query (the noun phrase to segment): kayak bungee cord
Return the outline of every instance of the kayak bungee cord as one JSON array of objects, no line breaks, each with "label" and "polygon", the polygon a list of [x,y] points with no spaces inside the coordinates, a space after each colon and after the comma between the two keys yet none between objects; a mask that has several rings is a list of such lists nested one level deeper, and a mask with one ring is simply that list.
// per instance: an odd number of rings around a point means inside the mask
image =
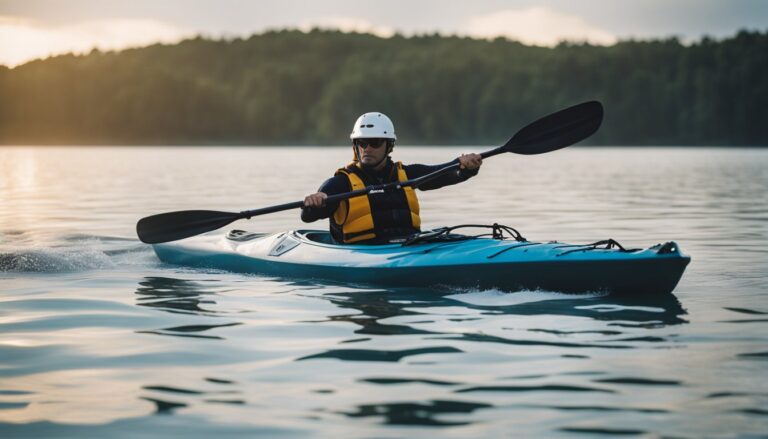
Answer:
[{"label": "kayak bungee cord", "polygon": [[498,256],[511,250],[518,249],[518,248],[532,246],[540,245],[543,243],[532,242],[528,242],[526,241],[519,245],[507,247],[497,252],[486,257],[488,259],[492,259]]},{"label": "kayak bungee cord", "polygon": [[609,238],[610,239],[598,241],[594,243],[582,245],[575,245],[565,244],[554,248],[581,247],[565,251],[556,256],[562,256],[570,253],[579,252],[584,252],[594,250],[606,250],[615,249],[621,252],[630,253],[641,251],[641,249],[626,249],[618,242]]},{"label": "kayak bungee cord", "polygon": [[[402,246],[412,245],[416,243],[427,242],[441,242],[483,238],[484,237],[490,237],[497,240],[504,240],[508,238],[512,238],[519,242],[528,242],[516,229],[508,226],[495,223],[490,225],[467,224],[448,227],[444,227],[424,232],[411,236],[404,241],[400,240],[392,242],[402,242]],[[459,228],[491,228],[491,234],[486,233],[475,235],[457,235],[450,233]],[[505,237],[504,232],[510,235]]]}]

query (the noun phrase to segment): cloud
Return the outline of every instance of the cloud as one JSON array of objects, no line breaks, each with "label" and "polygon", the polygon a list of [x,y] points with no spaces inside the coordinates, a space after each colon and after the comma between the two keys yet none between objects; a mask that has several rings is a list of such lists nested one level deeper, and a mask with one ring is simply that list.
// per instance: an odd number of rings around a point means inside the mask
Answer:
[{"label": "cloud", "polygon": [[364,18],[347,16],[328,16],[324,17],[320,17],[304,20],[299,23],[298,28],[306,32],[313,28],[332,29],[337,29],[344,32],[369,33],[386,38],[393,36],[395,32],[392,28],[373,24]]},{"label": "cloud", "polygon": [[484,38],[506,37],[523,43],[544,46],[553,46],[563,40],[576,41],[587,41],[594,44],[607,45],[614,44],[618,40],[615,35],[591,25],[582,18],[578,16],[561,13],[546,7],[531,7],[526,9],[510,9],[473,17],[468,20],[462,28],[462,33],[475,37]]},{"label": "cloud", "polygon": [[68,25],[52,27],[40,22],[13,17],[0,16],[0,63],[9,66],[16,66],[32,59],[70,52],[85,53],[94,48],[109,50],[143,46],[159,42],[172,43],[192,35],[193,33],[167,23],[149,19],[106,19],[83,21]]}]

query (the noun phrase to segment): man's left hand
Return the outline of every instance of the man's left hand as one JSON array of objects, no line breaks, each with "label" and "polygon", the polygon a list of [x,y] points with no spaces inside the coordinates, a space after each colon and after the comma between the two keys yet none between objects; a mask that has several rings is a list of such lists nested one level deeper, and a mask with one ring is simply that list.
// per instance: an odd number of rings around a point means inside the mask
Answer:
[{"label": "man's left hand", "polygon": [[463,169],[474,170],[479,169],[482,164],[482,157],[480,154],[470,153],[468,154],[462,154],[458,159],[460,164],[460,168]]}]

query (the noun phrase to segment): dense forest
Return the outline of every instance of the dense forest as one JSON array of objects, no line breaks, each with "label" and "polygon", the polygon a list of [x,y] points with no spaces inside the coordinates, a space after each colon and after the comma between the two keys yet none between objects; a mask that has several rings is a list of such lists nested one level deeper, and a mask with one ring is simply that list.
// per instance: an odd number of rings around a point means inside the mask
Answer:
[{"label": "dense forest", "polygon": [[356,116],[367,111],[382,111],[394,119],[400,144],[491,144],[503,142],[525,123],[556,110],[586,100],[601,100],[607,110],[603,127],[589,142],[593,144],[630,145],[768,145],[768,32],[743,32],[724,40],[705,39],[686,45],[674,38],[654,41],[624,41],[608,47],[563,42],[555,48],[532,47],[501,38],[492,41],[436,35],[382,38],[371,35],[315,30],[307,33],[285,29],[233,40],[190,39],[174,45],[158,45],[115,52],[93,51],[86,55],[65,55],[33,61],[12,69],[0,65],[0,144],[345,144]]}]

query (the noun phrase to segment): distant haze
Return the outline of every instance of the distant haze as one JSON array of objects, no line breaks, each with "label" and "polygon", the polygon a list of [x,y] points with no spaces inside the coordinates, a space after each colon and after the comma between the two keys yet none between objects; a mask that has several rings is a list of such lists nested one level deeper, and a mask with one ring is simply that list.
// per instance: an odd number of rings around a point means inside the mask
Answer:
[{"label": "distant haze", "polygon": [[386,37],[399,33],[407,35],[425,33],[455,34],[484,38],[504,37],[528,44],[551,46],[563,40],[582,41],[605,45],[632,38],[646,39],[676,36],[688,42],[705,36],[724,37],[741,29],[768,30],[768,3],[757,0],[716,1],[712,0],[657,0],[629,1],[597,0],[569,1],[565,0],[529,1],[477,0],[473,2],[428,0],[357,1],[345,0],[304,1],[182,0],[115,2],[92,0],[4,0],[0,5],[0,65],[15,66],[33,59],[67,52],[84,53],[95,47],[105,50],[148,45],[157,42],[174,42],[199,34],[212,37],[237,37],[279,28],[294,28],[306,30],[316,27],[371,33]]}]

